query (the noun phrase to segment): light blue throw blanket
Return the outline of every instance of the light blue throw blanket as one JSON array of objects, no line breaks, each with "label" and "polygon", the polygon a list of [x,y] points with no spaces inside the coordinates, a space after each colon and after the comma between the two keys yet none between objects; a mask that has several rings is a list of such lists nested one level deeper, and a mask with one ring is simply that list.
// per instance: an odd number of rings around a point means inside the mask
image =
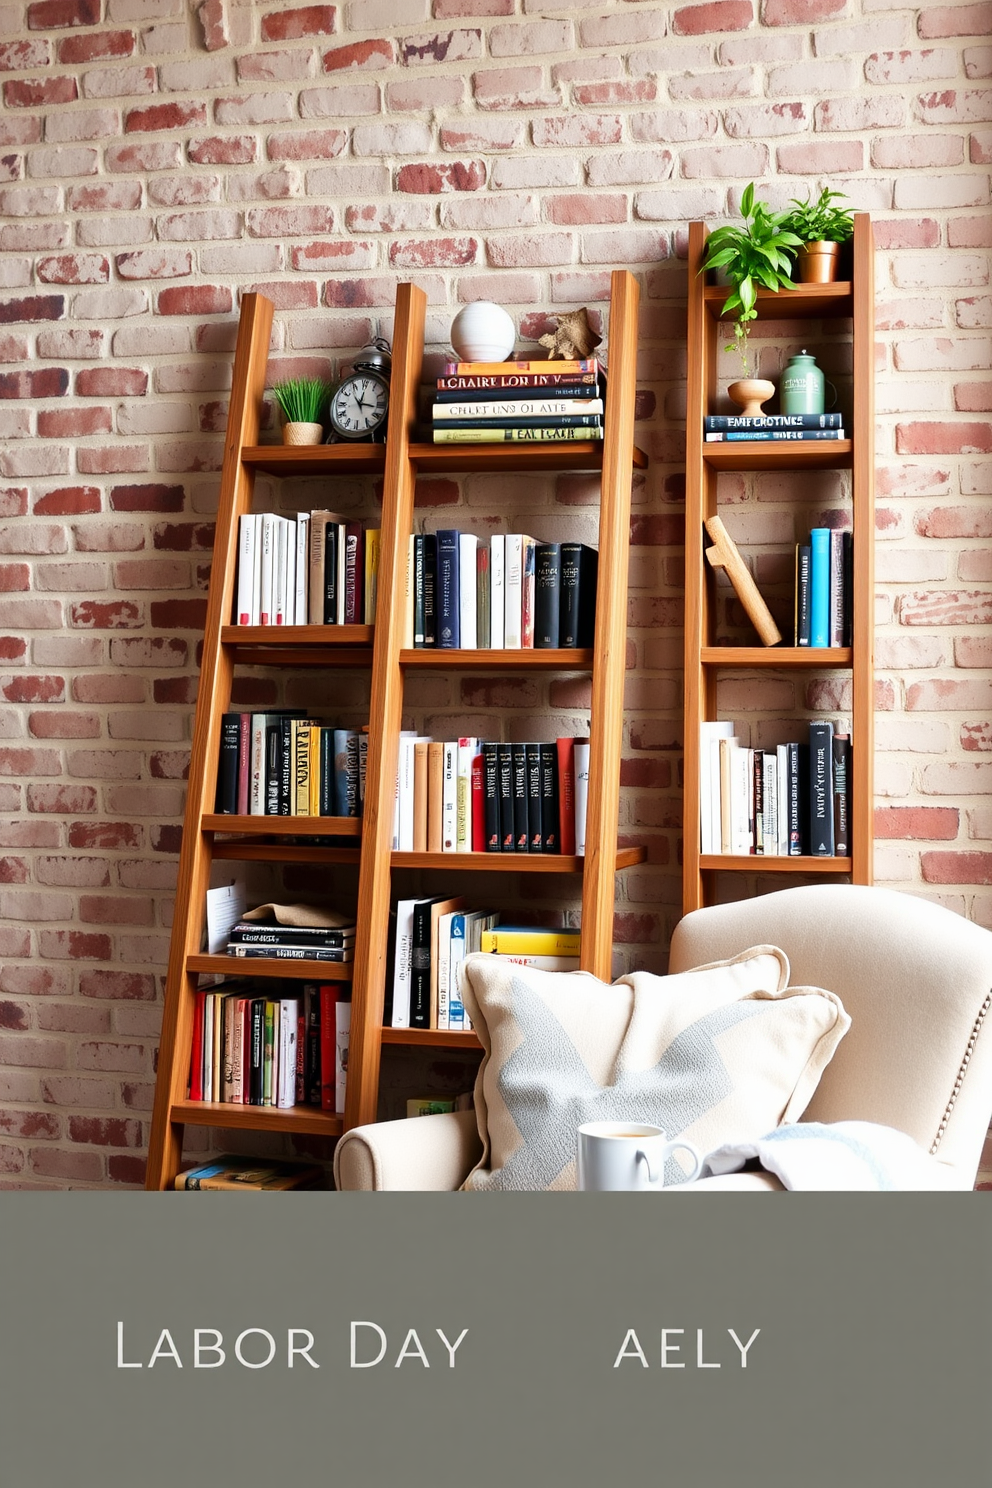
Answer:
[{"label": "light blue throw blanket", "polygon": [[757,1140],[728,1144],[706,1155],[699,1178],[736,1172],[755,1159],[789,1190],[848,1191],[886,1191],[967,1189],[971,1186],[953,1169],[924,1152],[908,1135],[890,1127],[867,1122],[851,1121],[833,1124],[805,1123],[785,1125]]}]

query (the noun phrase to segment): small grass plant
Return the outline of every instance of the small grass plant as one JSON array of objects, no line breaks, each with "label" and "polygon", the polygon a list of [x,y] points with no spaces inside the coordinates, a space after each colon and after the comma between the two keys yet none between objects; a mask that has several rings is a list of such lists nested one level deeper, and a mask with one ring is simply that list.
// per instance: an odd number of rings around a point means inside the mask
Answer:
[{"label": "small grass plant", "polygon": [[329,384],[317,378],[294,378],[275,384],[271,390],[287,423],[323,423],[331,390]]}]

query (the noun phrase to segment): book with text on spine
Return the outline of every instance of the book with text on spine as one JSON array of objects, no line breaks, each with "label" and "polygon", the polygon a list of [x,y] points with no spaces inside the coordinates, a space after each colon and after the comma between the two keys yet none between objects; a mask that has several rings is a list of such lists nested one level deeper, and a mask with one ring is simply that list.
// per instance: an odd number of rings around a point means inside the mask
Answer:
[{"label": "book with text on spine", "polygon": [[817,414],[781,414],[752,416],[746,415],[706,415],[703,421],[704,431],[711,432],[734,430],[754,431],[792,429],[841,429],[843,416],[838,412]]},{"label": "book with text on spine", "polygon": [[548,359],[492,362],[445,361],[443,372],[445,377],[468,375],[504,375],[510,373],[588,375],[598,375],[599,362],[596,357],[580,359]]},{"label": "book with text on spine", "polygon": [[598,398],[528,398],[480,399],[461,402],[436,402],[431,410],[434,422],[454,421],[515,420],[527,419],[539,422],[562,418],[571,421],[579,417],[601,420],[604,409],[603,400]]},{"label": "book with text on spine", "polygon": [[704,433],[704,442],[739,441],[833,441],[844,440],[846,436],[843,428],[831,429],[766,429],[756,430],[730,430]]},{"label": "book with text on spine", "polygon": [[556,425],[546,425],[538,427],[511,428],[504,426],[488,428],[456,426],[451,427],[435,426],[433,433],[434,443],[499,443],[522,442],[548,442],[602,439],[602,427],[590,428],[563,427]]}]

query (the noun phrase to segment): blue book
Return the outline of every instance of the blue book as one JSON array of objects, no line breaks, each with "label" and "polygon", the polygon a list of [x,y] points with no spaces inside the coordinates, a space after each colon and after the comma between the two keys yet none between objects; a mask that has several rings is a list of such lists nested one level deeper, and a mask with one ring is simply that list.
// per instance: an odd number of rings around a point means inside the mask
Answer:
[{"label": "blue book", "polygon": [[349,773],[352,768],[351,755],[353,751],[353,745],[357,746],[357,731],[345,729],[333,729],[333,789],[334,815],[341,816],[358,815],[353,805],[354,790],[349,791]]},{"label": "blue book", "polygon": [[459,992],[459,967],[465,956],[466,918],[465,913],[453,913],[450,924],[449,986],[448,1026],[450,1030],[461,1030],[464,1025],[464,1009]]},{"label": "blue book", "polygon": [[435,591],[435,626],[436,646],[442,648],[460,648],[459,531],[445,528],[437,532],[437,567]]},{"label": "blue book", "polygon": [[830,621],[830,529],[820,528],[811,530],[810,625],[810,648],[825,648],[829,646]]}]

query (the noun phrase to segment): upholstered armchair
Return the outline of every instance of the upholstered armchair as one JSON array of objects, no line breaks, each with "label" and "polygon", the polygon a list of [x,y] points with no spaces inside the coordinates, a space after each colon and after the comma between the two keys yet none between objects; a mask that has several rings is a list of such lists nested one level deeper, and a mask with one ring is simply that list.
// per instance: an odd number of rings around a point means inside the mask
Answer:
[{"label": "upholstered armchair", "polygon": [[[752,945],[778,945],[790,959],[793,984],[821,986],[840,996],[852,1025],[825,1071],[802,1119],[825,1123],[860,1120],[897,1128],[933,1156],[938,1187],[972,1188],[992,1112],[992,933],[937,905],[890,889],[818,884],[697,911],[683,918],[672,939],[671,973],[731,957]],[[334,1172],[339,1189],[447,1191],[459,1188],[482,1153],[474,1111],[369,1125],[351,1130],[338,1143]],[[733,1189],[758,1191],[779,1189],[779,1181],[763,1171],[709,1178],[678,1191],[688,1194]]]}]

